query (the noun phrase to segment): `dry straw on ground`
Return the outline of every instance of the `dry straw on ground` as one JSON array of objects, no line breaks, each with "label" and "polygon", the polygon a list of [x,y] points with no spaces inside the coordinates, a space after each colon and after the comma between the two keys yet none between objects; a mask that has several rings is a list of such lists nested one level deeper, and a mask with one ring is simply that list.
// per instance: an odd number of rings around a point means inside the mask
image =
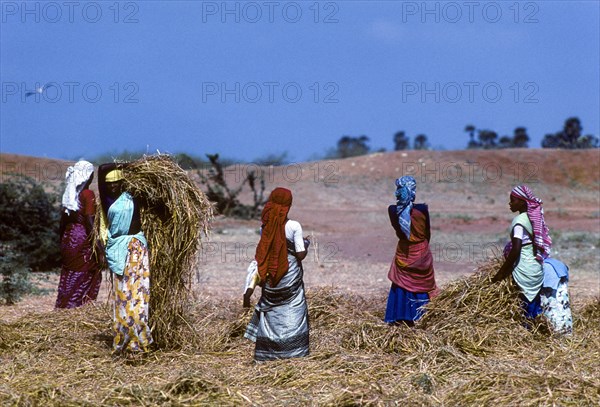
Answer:
[{"label": "dry straw on ground", "polygon": [[79,309],[26,316],[13,323],[0,326],[0,404],[31,405],[344,405],[384,405],[396,403],[431,406],[485,405],[522,406],[556,405],[567,406],[595,406],[600,404],[600,298],[574,304],[575,334],[571,337],[556,337],[525,328],[516,310],[510,288],[502,284],[490,285],[488,278],[497,266],[490,262],[472,276],[449,284],[429,308],[429,314],[417,328],[391,327],[382,322],[385,298],[365,298],[328,289],[309,290],[308,299],[311,324],[311,355],[305,358],[255,364],[252,359],[253,345],[242,336],[250,315],[237,301],[204,300],[193,305],[189,316],[197,335],[188,337],[180,350],[156,351],[142,358],[111,358],[110,310],[106,306],[92,305]]},{"label": "dry straw on ground", "polygon": [[[427,311],[418,326],[429,331],[444,332],[444,342],[472,354],[485,354],[499,348],[512,347],[520,341],[525,341],[532,331],[534,335],[539,332],[549,333],[549,327],[541,316],[531,323],[527,323],[523,318],[518,299],[518,292],[509,278],[493,286],[490,279],[502,264],[503,258],[499,255],[480,266],[478,272],[469,277],[449,283],[435,299],[427,305]],[[525,325],[530,325],[530,331],[526,330]]]},{"label": "dry straw on ground", "polygon": [[160,348],[178,348],[185,340],[184,335],[189,335],[193,328],[185,316],[189,313],[190,287],[202,235],[208,233],[209,223],[213,216],[213,207],[205,195],[181,168],[167,155],[143,156],[124,168],[125,189],[141,202],[142,229],[148,241],[150,253],[151,293],[150,298],[150,321],[154,340]]}]

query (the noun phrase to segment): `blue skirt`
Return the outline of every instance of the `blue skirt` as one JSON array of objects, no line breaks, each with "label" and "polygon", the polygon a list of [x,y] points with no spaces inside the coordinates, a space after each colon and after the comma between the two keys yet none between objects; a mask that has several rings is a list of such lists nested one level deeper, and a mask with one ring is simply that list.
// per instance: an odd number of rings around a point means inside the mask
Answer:
[{"label": "blue skirt", "polygon": [[421,307],[429,302],[429,293],[414,293],[407,290],[392,283],[388,298],[384,322],[391,323],[403,321],[416,321],[422,316],[424,311]]},{"label": "blue skirt", "polygon": [[538,293],[536,297],[530,302],[523,294],[520,294],[521,305],[524,313],[524,316],[528,319],[533,319],[537,316],[543,312],[541,304],[540,294]]}]

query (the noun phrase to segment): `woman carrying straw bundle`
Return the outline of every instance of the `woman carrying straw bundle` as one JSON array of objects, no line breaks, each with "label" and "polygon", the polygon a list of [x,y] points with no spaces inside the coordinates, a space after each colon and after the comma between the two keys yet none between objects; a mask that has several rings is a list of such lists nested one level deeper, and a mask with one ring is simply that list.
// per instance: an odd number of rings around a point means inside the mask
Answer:
[{"label": "woman carrying straw bundle", "polygon": [[261,361],[305,356],[309,354],[309,335],[308,312],[304,289],[302,260],[306,257],[307,252],[300,223],[287,218],[292,202],[292,192],[284,188],[276,188],[272,192],[262,212],[262,233],[255,254],[262,293],[244,337],[256,342],[254,360]]},{"label": "woman carrying straw bundle", "polygon": [[437,293],[433,264],[433,257],[430,249],[429,242],[431,236],[429,212],[426,204],[414,204],[416,193],[416,180],[411,176],[403,176],[395,181],[396,188],[395,195],[397,203],[388,207],[389,218],[398,238],[398,242],[394,259],[389,270],[388,277],[392,283],[388,298],[384,321],[388,323],[404,323],[410,326],[422,316],[423,311],[422,307]]},{"label": "woman carrying straw bundle", "polygon": [[93,251],[90,237],[93,229],[95,210],[95,195],[89,188],[93,179],[94,169],[93,165],[86,161],[79,161],[75,165],[68,167],[66,174],[66,187],[62,199],[62,205],[63,211],[61,217],[60,228],[62,267],[55,308],[74,308],[96,299],[101,285],[101,272],[97,260]]},{"label": "woman carrying straw bundle", "polygon": [[140,205],[123,186],[123,165],[111,164],[102,164],[99,169],[99,190],[106,229],[106,257],[109,267],[115,277],[114,296],[115,303],[113,328],[115,335],[112,347],[117,354],[126,350],[134,352],[147,352],[153,341],[148,321],[149,315],[150,275],[147,241],[141,229]]},{"label": "woman carrying straw bundle", "polygon": [[512,212],[520,212],[514,218],[511,224],[509,233],[511,239],[505,250],[506,259],[500,269],[492,279],[492,282],[501,281],[512,273],[513,280],[520,289],[520,297],[525,317],[531,320],[543,312],[540,302],[540,290],[543,284],[544,274],[542,265],[545,258],[549,256],[552,242],[549,235],[549,231],[545,223],[541,200],[534,196],[532,191],[525,185],[514,187],[510,195],[509,207]]}]

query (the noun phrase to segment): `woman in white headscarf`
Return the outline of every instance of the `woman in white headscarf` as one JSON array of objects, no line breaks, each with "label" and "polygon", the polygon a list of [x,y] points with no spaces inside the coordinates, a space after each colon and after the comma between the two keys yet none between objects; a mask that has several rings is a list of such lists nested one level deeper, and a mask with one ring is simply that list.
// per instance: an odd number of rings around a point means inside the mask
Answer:
[{"label": "woman in white headscarf", "polygon": [[68,167],[66,174],[66,187],[62,199],[62,213],[60,227],[62,267],[56,303],[56,308],[74,308],[96,299],[98,294],[101,282],[101,271],[92,249],[90,235],[93,229],[95,210],[95,195],[89,188],[93,178],[94,168],[92,164],[86,161],[79,161],[75,165]]}]

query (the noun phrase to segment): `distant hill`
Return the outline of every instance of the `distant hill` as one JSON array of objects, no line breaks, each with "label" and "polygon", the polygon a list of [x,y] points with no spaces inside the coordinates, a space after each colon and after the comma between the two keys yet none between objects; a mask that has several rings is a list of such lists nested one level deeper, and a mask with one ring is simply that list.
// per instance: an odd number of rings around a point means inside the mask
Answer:
[{"label": "distant hill", "polygon": [[[393,250],[394,240],[389,238],[389,222],[386,207],[394,202],[395,178],[411,173],[417,180],[417,202],[425,202],[429,205],[434,233],[443,233],[450,241],[455,233],[463,240],[477,239],[476,234],[485,234],[486,238],[505,234],[512,217],[508,207],[509,192],[517,184],[528,184],[543,201],[547,221],[553,231],[600,233],[600,150],[507,149],[503,150],[427,151],[404,151],[373,154],[351,158],[300,163],[277,167],[261,167],[266,182],[265,199],[275,186],[283,186],[292,190],[295,200],[289,217],[302,221],[309,233],[317,233],[323,239],[334,242],[345,256],[375,259],[387,259]],[[66,168],[72,162],[0,153],[0,180],[9,179],[12,172],[28,175],[57,187],[63,181]],[[247,171],[260,169],[252,164],[238,164],[225,168],[226,179],[232,186],[241,182]],[[257,227],[259,220],[242,222],[232,219],[228,223]],[[246,185],[241,200],[251,202],[251,194]],[[191,177],[199,179],[192,171]],[[91,189],[97,189],[94,181]]]},{"label": "distant hill", "polygon": [[[507,197],[512,187],[519,184],[527,184],[544,200],[547,210],[553,211],[554,201],[563,211],[569,209],[578,210],[589,208],[599,212],[600,170],[600,150],[507,149],[501,150],[420,151],[413,150],[373,154],[337,160],[326,160],[275,167],[261,167],[267,184],[266,195],[274,186],[284,186],[293,190],[295,197],[294,202],[305,208],[372,210],[393,201],[394,183],[395,178],[409,174],[417,179],[417,201],[425,201],[440,211],[477,211],[504,210],[508,201]],[[73,162],[56,159],[34,157],[2,153],[0,157],[0,179],[5,180],[14,173],[30,176],[40,182],[45,182],[58,186],[63,181],[66,168]],[[239,183],[248,171],[257,170],[257,166],[250,164],[236,164],[225,169],[226,179],[233,185]],[[250,199],[248,188],[241,198]]]}]

